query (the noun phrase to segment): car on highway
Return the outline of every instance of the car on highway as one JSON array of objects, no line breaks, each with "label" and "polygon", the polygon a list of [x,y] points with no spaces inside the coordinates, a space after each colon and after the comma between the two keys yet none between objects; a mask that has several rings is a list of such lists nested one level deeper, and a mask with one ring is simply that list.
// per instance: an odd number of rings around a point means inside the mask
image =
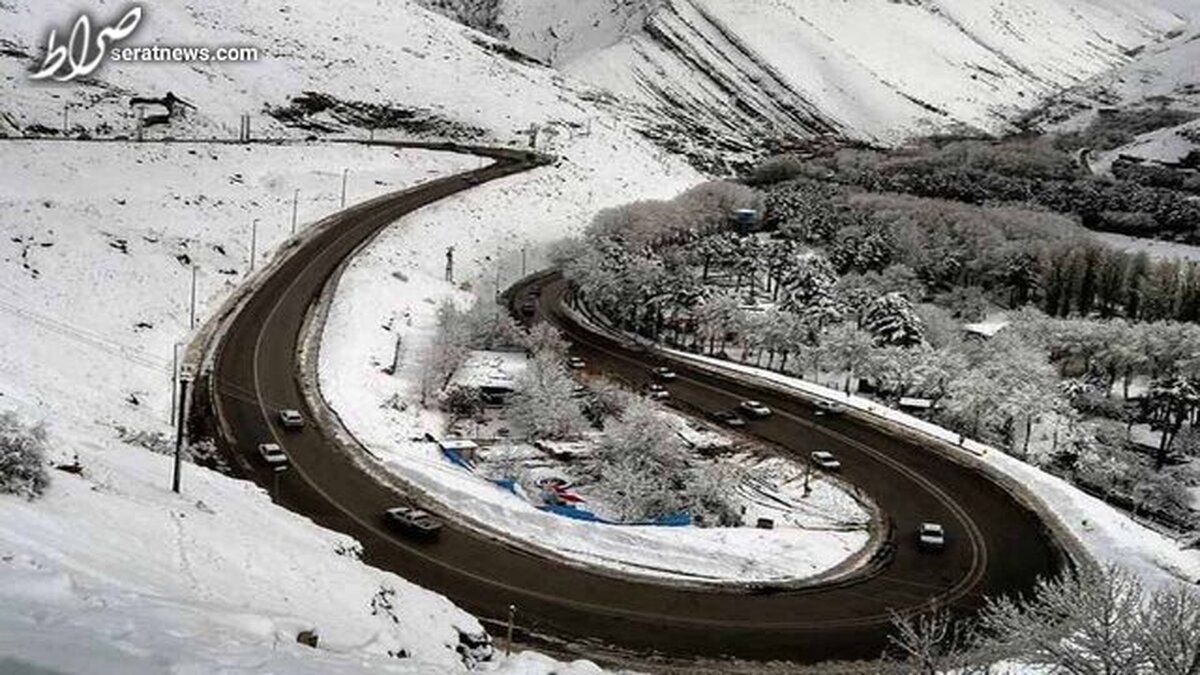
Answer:
[{"label": "car on highway", "polygon": [[305,423],[304,419],[299,411],[292,409],[284,409],[279,411],[279,418],[283,427],[290,429],[296,429],[303,428]]},{"label": "car on highway", "polygon": [[745,419],[738,415],[734,411],[725,410],[715,412],[711,414],[712,419],[726,426],[736,428],[745,427],[747,423]]},{"label": "car on highway", "polygon": [[643,392],[645,396],[654,400],[663,400],[670,397],[669,391],[661,385],[656,383],[650,383],[644,387]]},{"label": "car on highway", "polygon": [[738,406],[742,412],[749,417],[759,419],[767,417],[772,414],[772,410],[767,406],[761,402],[756,400],[748,400],[743,402]]},{"label": "car on highway", "polygon": [[917,534],[919,548],[926,551],[934,552],[944,550],[946,543],[946,539],[944,527],[938,523],[928,522],[920,523]]},{"label": "car on highway", "polygon": [[394,507],[385,511],[385,519],[389,525],[398,531],[410,536],[429,539],[437,537],[442,527],[441,523],[426,511],[412,507]]},{"label": "car on highway", "polygon": [[815,414],[819,416],[840,414],[844,411],[844,407],[840,404],[832,401],[819,400],[814,403]]},{"label": "car on highway", "polygon": [[677,379],[677,374],[669,368],[665,367],[655,367],[652,372],[655,378],[662,381],[673,381]]},{"label": "car on highway", "polygon": [[841,463],[833,454],[827,451],[815,451],[810,454],[811,461],[819,468],[829,471],[837,471],[841,469]]},{"label": "car on highway", "polygon": [[288,464],[288,457],[283,449],[277,443],[261,443],[258,447],[259,454],[268,465],[275,466],[281,466]]},{"label": "car on highway", "polygon": [[577,370],[582,369],[586,367],[586,362],[582,358],[578,357],[570,357],[567,361],[567,366],[571,369]]}]

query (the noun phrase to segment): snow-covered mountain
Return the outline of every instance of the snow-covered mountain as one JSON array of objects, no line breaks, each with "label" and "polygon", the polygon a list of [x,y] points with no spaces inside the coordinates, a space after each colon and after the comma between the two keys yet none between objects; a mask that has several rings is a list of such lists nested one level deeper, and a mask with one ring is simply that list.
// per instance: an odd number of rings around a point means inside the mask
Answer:
[{"label": "snow-covered mountain", "polygon": [[427,0],[428,4],[510,40],[515,47],[573,76],[638,104],[645,125],[663,135],[684,130],[712,142],[753,143],[756,136],[790,135],[803,136],[831,132],[872,140],[894,140],[910,134],[961,125],[992,131],[1049,95],[1127,61],[1129,52],[1181,27],[1180,0],[606,0]]}]

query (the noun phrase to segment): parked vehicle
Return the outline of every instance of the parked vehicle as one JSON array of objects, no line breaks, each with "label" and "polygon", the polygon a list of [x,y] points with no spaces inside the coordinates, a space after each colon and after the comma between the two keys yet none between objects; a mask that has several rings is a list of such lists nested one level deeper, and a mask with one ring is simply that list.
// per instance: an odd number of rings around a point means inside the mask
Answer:
[{"label": "parked vehicle", "polygon": [[747,423],[745,419],[741,417],[732,411],[719,411],[711,414],[711,417],[716,421],[726,426],[737,428],[745,427]]},{"label": "parked vehicle", "polygon": [[279,418],[283,427],[290,429],[296,429],[303,428],[305,424],[304,418],[299,411],[292,409],[284,409],[279,411]]},{"label": "parked vehicle", "polygon": [[945,531],[942,525],[930,522],[925,522],[920,525],[918,529],[918,546],[923,550],[934,552],[944,550],[946,543]]},{"label": "parked vehicle", "polygon": [[570,357],[567,361],[567,366],[571,369],[577,370],[582,369],[586,367],[586,362],[582,358],[578,357]]},{"label": "parked vehicle", "polygon": [[764,404],[756,400],[749,400],[741,402],[739,409],[749,417],[759,419],[767,417],[772,414],[772,410]]},{"label": "parked vehicle", "polygon": [[282,466],[288,463],[288,457],[282,448],[277,443],[261,443],[258,447],[259,454],[266,463],[271,466]]},{"label": "parked vehicle", "polygon": [[815,451],[810,454],[813,463],[820,468],[829,471],[837,471],[841,469],[841,463],[833,454],[827,451]]},{"label": "parked vehicle", "polygon": [[666,367],[655,367],[652,372],[655,378],[662,381],[673,381],[677,379],[677,374],[672,370]]},{"label": "parked vehicle", "polygon": [[395,529],[407,535],[419,538],[434,538],[438,536],[442,527],[440,522],[427,512],[413,507],[395,507],[385,511],[385,520]]}]

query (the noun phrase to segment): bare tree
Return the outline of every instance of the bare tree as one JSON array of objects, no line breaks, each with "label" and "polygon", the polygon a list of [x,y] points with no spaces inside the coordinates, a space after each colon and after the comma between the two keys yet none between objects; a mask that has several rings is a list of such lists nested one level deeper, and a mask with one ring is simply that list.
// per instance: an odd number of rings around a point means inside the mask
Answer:
[{"label": "bare tree", "polygon": [[893,633],[888,638],[895,656],[884,655],[884,663],[897,662],[904,666],[904,671],[916,675],[936,675],[953,671],[961,675],[971,675],[988,672],[988,665],[974,649],[977,637],[972,623],[956,619],[948,610],[931,602],[929,611],[916,615],[892,614]]}]

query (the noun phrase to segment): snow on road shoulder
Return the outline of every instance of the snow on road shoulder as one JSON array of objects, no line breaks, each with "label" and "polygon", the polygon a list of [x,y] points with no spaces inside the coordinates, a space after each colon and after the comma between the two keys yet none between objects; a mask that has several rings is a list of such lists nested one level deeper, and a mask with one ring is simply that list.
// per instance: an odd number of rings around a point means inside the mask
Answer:
[{"label": "snow on road shoulder", "polygon": [[[432,338],[437,306],[448,297],[463,306],[473,300],[466,287],[479,289],[486,296],[516,280],[522,273],[544,267],[544,245],[582,228],[599,209],[640,199],[668,197],[701,180],[697,174],[625,132],[600,125],[590,135],[573,138],[558,150],[564,158],[558,165],[484,185],[408,216],[359,254],[340,280],[324,329],[319,369],[322,394],[352,433],[392,470],[454,511],[512,537],[548,549],[577,562],[605,565],[625,572],[697,580],[792,580],[826,572],[860,550],[868,539],[866,531],[718,529],[606,526],[576,522],[543,512],[495,486],[446,462],[434,445],[414,440],[427,432],[440,436],[446,424],[441,414],[420,407],[418,388],[420,362]],[[445,282],[445,251],[454,246],[456,284]],[[399,336],[403,356],[399,376],[386,375]]]},{"label": "snow on road shoulder", "polygon": [[[1043,503],[1043,510],[1053,514],[1067,531],[1078,540],[1096,560],[1121,565],[1155,584],[1177,581],[1200,584],[1200,550],[1185,550],[1175,541],[1132,520],[1128,516],[1102,501],[1083,492],[1066,482],[995,448],[967,439],[964,445],[966,452],[1011,477]],[[763,379],[823,399],[834,400],[883,418],[902,426],[953,444],[959,443],[959,434],[862,397],[848,396],[842,392],[796,378],[742,364],[671,350],[665,350],[678,357]]]}]

